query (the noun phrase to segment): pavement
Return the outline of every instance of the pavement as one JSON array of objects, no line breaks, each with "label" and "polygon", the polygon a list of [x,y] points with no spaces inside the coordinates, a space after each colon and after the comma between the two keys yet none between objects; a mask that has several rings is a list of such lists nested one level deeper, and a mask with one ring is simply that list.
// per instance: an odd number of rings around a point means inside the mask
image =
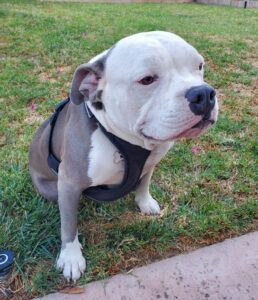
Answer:
[{"label": "pavement", "polygon": [[52,294],[38,299],[47,300],[136,300],[166,300],[170,299],[185,300],[221,300],[258,300],[258,232],[253,232],[237,238],[225,240],[224,242],[205,247],[189,253],[180,255],[157,262],[135,269],[128,274],[119,274],[108,279],[87,284],[80,289],[81,294],[68,294],[60,293]]}]

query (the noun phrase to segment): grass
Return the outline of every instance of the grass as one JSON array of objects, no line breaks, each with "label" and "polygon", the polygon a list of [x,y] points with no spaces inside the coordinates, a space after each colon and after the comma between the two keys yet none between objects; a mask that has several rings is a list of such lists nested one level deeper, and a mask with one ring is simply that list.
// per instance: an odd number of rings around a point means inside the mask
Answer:
[{"label": "grass", "polygon": [[[151,187],[152,195],[158,199],[164,211],[160,217],[150,217],[141,215],[133,204],[133,194],[114,203],[101,205],[86,201],[81,201],[79,219],[79,237],[84,247],[83,251],[88,260],[88,267],[79,284],[103,278],[161,258],[170,256],[258,229],[257,172],[257,140],[255,134],[257,130],[257,70],[257,10],[187,4],[150,4],[122,5],[39,2],[35,1],[0,1],[1,28],[0,43],[1,50],[0,123],[0,248],[11,249],[15,252],[15,268],[9,284],[15,296],[26,299],[60,289],[66,285],[60,273],[53,267],[60,247],[59,215],[57,206],[42,199],[33,189],[28,171],[28,148],[33,134],[42,121],[50,115],[56,103],[66,96],[75,68],[123,37],[139,31],[164,30],[175,32],[195,46],[206,59],[206,78],[218,91],[221,111],[217,126],[196,140],[179,142],[161,162],[155,171]],[[196,154],[192,153],[191,147],[197,148]]]}]

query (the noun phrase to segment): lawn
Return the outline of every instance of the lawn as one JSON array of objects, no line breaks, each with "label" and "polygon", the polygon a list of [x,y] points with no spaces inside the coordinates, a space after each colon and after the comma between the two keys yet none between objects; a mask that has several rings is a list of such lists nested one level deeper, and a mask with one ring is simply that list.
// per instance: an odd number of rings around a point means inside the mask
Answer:
[{"label": "lawn", "polygon": [[54,266],[60,247],[59,215],[57,206],[42,199],[33,189],[28,171],[28,148],[33,134],[43,120],[49,116],[57,103],[67,95],[74,70],[79,65],[113,44],[121,38],[136,32],[154,30],[165,30],[177,33],[197,48],[206,59],[206,80],[217,89],[220,106],[220,116],[216,126],[198,139],[178,143],[161,162],[155,171],[151,187],[152,195],[158,199],[163,209],[161,216],[155,217],[141,215],[135,206],[132,194],[112,204],[96,204],[84,199],[80,204],[79,223],[79,236],[88,265],[87,271],[78,283],[82,284],[122,272],[158,259],[174,255],[258,229],[257,172],[257,141],[254,136],[257,131],[257,99],[258,95],[257,68],[258,41],[257,10],[187,4],[94,4],[23,1],[0,1],[0,64],[1,68],[0,105],[0,249],[13,249],[16,258],[14,270],[9,283],[14,296],[26,299],[61,289],[67,284]]}]

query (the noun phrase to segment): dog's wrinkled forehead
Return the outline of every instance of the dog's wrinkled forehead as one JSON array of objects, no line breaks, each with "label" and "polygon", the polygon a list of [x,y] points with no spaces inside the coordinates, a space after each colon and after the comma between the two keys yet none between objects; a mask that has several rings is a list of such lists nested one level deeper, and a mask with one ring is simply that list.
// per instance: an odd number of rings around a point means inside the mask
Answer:
[{"label": "dog's wrinkled forehead", "polygon": [[108,78],[116,77],[119,71],[119,76],[127,77],[129,73],[134,74],[141,73],[164,68],[182,68],[184,65],[191,64],[195,65],[204,60],[197,51],[197,50],[177,35],[171,33],[155,31],[157,32],[149,32],[136,34],[120,40],[114,47],[108,57],[106,64],[106,73]]}]

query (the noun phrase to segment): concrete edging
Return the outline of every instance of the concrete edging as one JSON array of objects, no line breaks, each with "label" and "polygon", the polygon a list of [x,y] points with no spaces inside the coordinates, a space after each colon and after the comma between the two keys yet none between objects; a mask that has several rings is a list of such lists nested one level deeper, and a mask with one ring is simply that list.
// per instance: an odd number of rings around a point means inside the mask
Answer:
[{"label": "concrete edging", "polygon": [[183,254],[154,263],[134,270],[128,274],[120,274],[105,280],[90,283],[84,286],[84,293],[75,295],[70,295],[59,293],[49,295],[39,299],[46,300],[80,300],[84,299],[95,300],[151,300],[157,299],[200,300],[204,299],[213,300],[223,300],[227,299],[240,300],[253,300],[258,299],[258,232],[254,232],[240,237],[226,240],[224,242],[202,248],[187,254]]}]

